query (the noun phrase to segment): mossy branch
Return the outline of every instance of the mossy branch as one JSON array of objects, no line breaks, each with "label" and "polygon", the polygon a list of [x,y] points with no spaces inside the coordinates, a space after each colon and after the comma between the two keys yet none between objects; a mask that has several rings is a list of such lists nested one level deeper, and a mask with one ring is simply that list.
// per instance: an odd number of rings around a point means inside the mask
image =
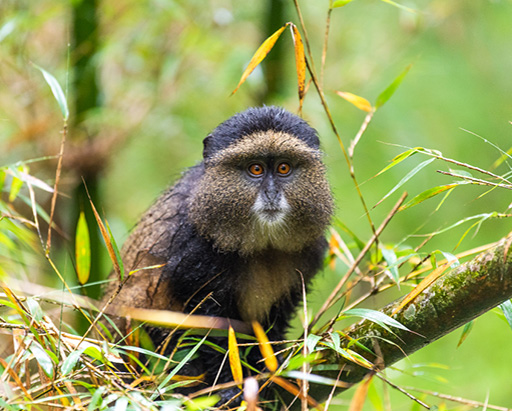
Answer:
[{"label": "mossy branch", "polygon": [[[352,343],[350,348],[374,364],[375,368],[370,370],[357,365],[340,356],[333,350],[323,351],[324,359],[323,365],[314,368],[313,373],[353,384],[360,382],[369,373],[380,371],[474,319],[512,297],[512,237],[501,240],[495,247],[480,254],[473,259],[453,269],[432,283],[412,301],[396,314],[392,315],[403,299],[399,299],[379,311],[391,316],[413,332],[394,328],[389,332],[373,322],[364,320],[344,330],[345,334],[356,340],[373,353],[373,355]],[[310,384],[309,395],[320,402],[326,399],[332,392],[332,387],[326,385]],[[342,348],[347,348],[350,341],[348,337],[342,344]],[[348,388],[336,388],[335,393],[340,393]]]}]

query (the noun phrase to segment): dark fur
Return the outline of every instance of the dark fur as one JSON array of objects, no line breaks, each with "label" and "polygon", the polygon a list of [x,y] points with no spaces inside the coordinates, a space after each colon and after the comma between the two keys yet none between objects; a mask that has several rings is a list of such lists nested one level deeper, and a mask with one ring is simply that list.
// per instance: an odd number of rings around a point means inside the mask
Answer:
[{"label": "dark fur", "polygon": [[[213,240],[200,234],[189,215],[191,204],[196,197],[195,191],[205,174],[205,162],[193,167],[149,209],[126,242],[123,249],[123,259],[126,271],[158,264],[165,264],[163,268],[143,270],[133,274],[114,303],[119,305],[190,312],[195,309],[195,314],[226,317],[239,320],[247,320],[240,310],[239,303],[244,297],[258,299],[248,287],[248,275],[264,275],[277,270],[274,275],[288,284],[280,296],[263,318],[258,319],[265,329],[270,329],[269,340],[283,340],[290,320],[302,298],[302,277],[307,284],[321,268],[327,243],[322,233],[331,213],[330,192],[326,193],[327,202],[320,211],[325,214],[312,232],[321,233],[303,241],[306,246],[293,252],[269,248],[252,253],[223,250],[214,244]],[[318,138],[314,130],[298,117],[274,107],[266,107],[258,109],[250,109],[233,117],[219,126],[205,140],[205,160],[214,155],[220,155],[240,138],[258,131],[281,131],[299,138],[313,149],[318,149]],[[205,374],[204,382],[212,386],[224,356],[204,344],[200,349],[199,356],[180,372],[192,375]],[[168,330],[152,327],[147,330],[157,346],[168,336]],[[258,369],[264,368],[258,350],[254,347],[249,356],[249,361]],[[232,381],[227,361],[220,375],[219,383]],[[224,403],[239,390],[234,389],[222,393]],[[178,337],[182,334],[178,332],[165,353],[170,354]],[[227,342],[221,338],[215,338],[216,343],[227,348]],[[110,292],[116,287],[113,283],[109,288]]]}]

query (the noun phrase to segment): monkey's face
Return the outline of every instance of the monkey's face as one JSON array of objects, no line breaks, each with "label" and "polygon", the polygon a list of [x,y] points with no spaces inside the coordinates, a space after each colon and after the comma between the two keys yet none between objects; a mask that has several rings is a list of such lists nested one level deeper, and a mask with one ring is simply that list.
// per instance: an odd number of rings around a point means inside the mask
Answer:
[{"label": "monkey's face", "polygon": [[204,162],[205,174],[196,187],[191,197],[190,212],[191,219],[201,235],[213,241],[220,251],[237,251],[242,254],[249,254],[271,248],[284,251],[298,251],[321,236],[329,222],[332,212],[332,200],[319,150],[311,147],[296,137],[283,132],[265,131],[242,137],[238,141],[206,158]]}]

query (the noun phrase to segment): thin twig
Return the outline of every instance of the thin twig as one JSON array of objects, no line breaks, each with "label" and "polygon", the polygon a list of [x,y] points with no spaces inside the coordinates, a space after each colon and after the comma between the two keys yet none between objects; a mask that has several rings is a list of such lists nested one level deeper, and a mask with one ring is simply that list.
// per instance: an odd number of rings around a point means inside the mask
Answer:
[{"label": "thin twig", "polygon": [[367,243],[345,275],[339,282],[316,315],[310,325],[309,330],[313,327],[326,310],[330,308],[339,299],[337,295],[355,269],[363,259],[366,254],[390,221],[398,211],[399,208],[405,200],[407,193],[404,192],[398,201],[372,237]]},{"label": "thin twig", "polygon": [[461,397],[457,397],[444,394],[433,391],[426,390],[414,387],[405,387],[405,389],[415,391],[429,395],[444,399],[451,401],[456,402],[474,407],[486,407],[490,409],[501,411],[512,411],[511,408],[502,407],[488,404],[482,402],[465,399]]},{"label": "thin twig", "polygon": [[58,159],[53,195],[52,195],[50,215],[48,229],[47,241],[46,246],[46,253],[49,254],[51,246],[51,236],[52,226],[57,198],[58,194],[58,185],[60,181],[64,151],[64,149],[67,133],[67,124],[65,121],[62,132],[62,137]]},{"label": "thin twig", "polygon": [[437,170],[437,172],[444,175],[448,175],[454,177],[462,179],[471,183],[472,184],[480,185],[491,186],[498,188],[512,189],[512,185],[508,184],[502,184],[490,182],[486,180],[475,178],[470,176],[466,176],[451,172],[441,171],[443,170]]},{"label": "thin twig", "polygon": [[404,389],[386,379],[385,377],[380,374],[382,373],[376,373],[377,377],[388,384],[390,386],[396,389],[405,395],[409,398],[428,410],[432,409],[431,408],[431,407],[424,403],[420,400],[409,393]]}]

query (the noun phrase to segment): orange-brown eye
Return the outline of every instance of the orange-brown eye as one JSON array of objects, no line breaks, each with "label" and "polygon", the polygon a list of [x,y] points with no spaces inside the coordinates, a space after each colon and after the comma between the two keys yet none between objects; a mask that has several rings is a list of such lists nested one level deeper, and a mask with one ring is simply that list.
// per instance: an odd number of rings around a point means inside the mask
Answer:
[{"label": "orange-brown eye", "polygon": [[256,176],[260,176],[264,173],[264,169],[262,165],[257,163],[249,166],[248,170],[251,175]]},{"label": "orange-brown eye", "polygon": [[284,163],[280,163],[277,168],[277,172],[282,175],[287,175],[289,174],[291,170],[291,166],[287,163],[283,162]]}]

